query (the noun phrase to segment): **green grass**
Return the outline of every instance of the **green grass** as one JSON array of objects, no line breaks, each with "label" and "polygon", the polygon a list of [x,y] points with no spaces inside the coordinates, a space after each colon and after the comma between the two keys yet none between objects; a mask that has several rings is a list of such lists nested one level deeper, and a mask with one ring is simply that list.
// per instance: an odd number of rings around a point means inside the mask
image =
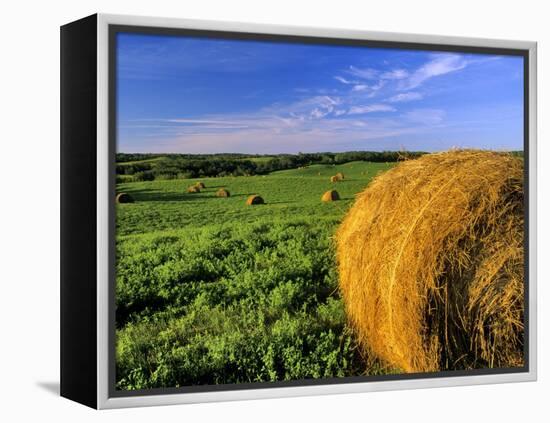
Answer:
[{"label": "green grass", "polygon": [[[389,168],[393,164],[353,162],[339,166],[313,165],[306,168],[281,171],[263,176],[186,179],[119,184],[116,190],[126,192],[132,195],[136,202],[130,206],[120,206],[117,212],[117,234],[145,233],[187,227],[211,226],[224,223],[248,224],[263,219],[290,221],[297,217],[339,220],[350,206],[355,194],[361,191],[375,174]],[[337,189],[343,201],[326,204],[319,202],[322,194],[329,189]],[[260,194],[267,204],[261,206],[249,207],[244,206],[247,197],[252,194]],[[200,180],[205,183],[206,189],[197,194],[186,194],[186,188]],[[337,172],[343,172],[347,178],[342,182],[332,184],[329,177]],[[220,187],[230,191],[231,198],[217,198],[214,194]]]},{"label": "green grass", "polygon": [[[386,371],[377,365],[365,365],[346,322],[343,306],[339,295],[332,237],[337,226],[353,201],[354,195],[365,188],[373,176],[390,168],[393,164],[352,162],[341,166],[313,165],[305,168],[280,171],[266,176],[202,178],[207,188],[198,194],[187,194],[185,188],[199,180],[171,180],[119,184],[116,190],[131,193],[136,203],[117,205],[117,269],[116,290],[117,312],[117,388],[136,389],[203,384],[237,383],[375,374]],[[343,201],[323,204],[320,199],[325,190],[336,188]],[[265,205],[245,206],[246,197],[257,193],[267,201]],[[330,183],[329,178],[337,172],[343,172],[347,178],[342,182]],[[214,192],[223,187],[231,192],[231,198],[216,198]]]}]

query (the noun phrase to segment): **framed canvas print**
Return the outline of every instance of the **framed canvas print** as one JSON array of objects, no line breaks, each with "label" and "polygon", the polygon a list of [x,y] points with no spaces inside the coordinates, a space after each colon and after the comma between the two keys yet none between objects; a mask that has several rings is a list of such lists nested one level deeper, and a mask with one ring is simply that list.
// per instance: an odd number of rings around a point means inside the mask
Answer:
[{"label": "framed canvas print", "polygon": [[536,380],[536,43],[493,40],[108,15],[97,14],[61,27],[61,395],[94,408],[108,408]]}]

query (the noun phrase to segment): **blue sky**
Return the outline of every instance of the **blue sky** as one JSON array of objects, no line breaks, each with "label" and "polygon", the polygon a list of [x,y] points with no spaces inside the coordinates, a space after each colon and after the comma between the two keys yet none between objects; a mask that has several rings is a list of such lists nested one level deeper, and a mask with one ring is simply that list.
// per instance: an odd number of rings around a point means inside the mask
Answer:
[{"label": "blue sky", "polygon": [[523,59],[519,57],[341,46],[283,43],[174,36],[157,36],[120,33],[117,39],[117,148],[119,152],[186,153],[236,152],[261,154],[361,150],[405,150],[440,151],[452,148],[475,148],[501,150],[522,150],[523,143]]}]

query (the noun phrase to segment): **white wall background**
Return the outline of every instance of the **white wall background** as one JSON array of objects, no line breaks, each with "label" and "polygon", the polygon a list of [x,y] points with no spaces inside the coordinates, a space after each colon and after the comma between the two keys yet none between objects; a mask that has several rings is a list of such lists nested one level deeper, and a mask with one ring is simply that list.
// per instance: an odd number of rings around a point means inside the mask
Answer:
[{"label": "white wall background", "polygon": [[[0,184],[2,193],[1,214],[0,319],[0,421],[157,421],[298,421],[331,422],[338,421],[406,422],[523,421],[539,422],[550,418],[550,372],[548,364],[548,329],[549,311],[545,309],[548,296],[548,242],[550,210],[548,196],[550,153],[547,142],[549,126],[550,31],[545,1],[473,0],[450,1],[432,0],[357,0],[309,1],[289,0],[202,0],[172,1],[162,0],[30,1],[21,0],[2,3],[0,96],[2,103]],[[59,340],[58,330],[59,286],[59,25],[96,12],[329,27],[354,29],[529,40],[539,41],[539,371],[539,382],[531,383],[270,400],[95,412],[57,396]]]}]

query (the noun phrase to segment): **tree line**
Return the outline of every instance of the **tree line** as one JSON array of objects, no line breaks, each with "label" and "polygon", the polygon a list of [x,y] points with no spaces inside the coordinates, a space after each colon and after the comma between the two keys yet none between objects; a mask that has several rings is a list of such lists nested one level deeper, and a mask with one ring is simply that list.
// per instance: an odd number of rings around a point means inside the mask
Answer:
[{"label": "tree line", "polygon": [[[266,174],[274,171],[290,169],[316,164],[341,164],[353,161],[390,162],[416,158],[425,153],[421,152],[407,152],[385,151],[381,152],[365,151],[349,151],[351,152],[333,153],[329,152],[269,155],[223,154],[194,155],[184,154],[170,154],[162,156],[150,154],[135,154],[117,153],[116,158],[116,175],[128,175],[118,180],[145,181],[160,179],[198,178],[205,177],[248,176]],[[160,157],[160,159],[153,161],[141,161]]]}]

